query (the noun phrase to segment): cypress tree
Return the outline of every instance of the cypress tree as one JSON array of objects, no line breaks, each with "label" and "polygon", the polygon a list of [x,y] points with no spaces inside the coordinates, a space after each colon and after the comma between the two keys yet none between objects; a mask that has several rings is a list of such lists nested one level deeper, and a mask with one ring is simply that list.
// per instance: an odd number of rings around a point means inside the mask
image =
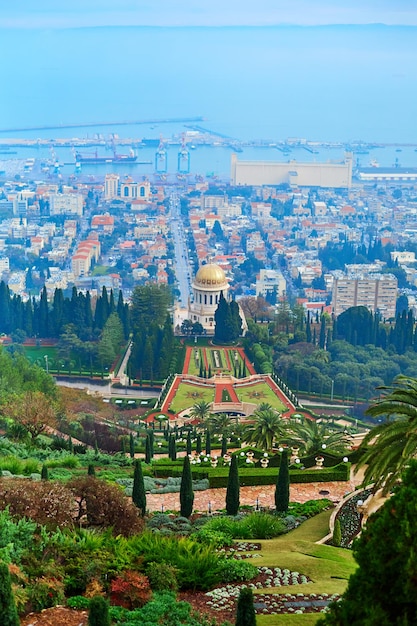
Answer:
[{"label": "cypress tree", "polygon": [[223,457],[226,453],[227,455],[227,438],[223,435],[222,439],[221,450],[221,454]]},{"label": "cypress tree", "polygon": [[73,444],[72,439],[73,438],[69,437],[68,444],[68,448],[70,453],[73,454],[74,452]]},{"label": "cypress tree", "polygon": [[310,320],[308,320],[306,326],[306,341],[307,343],[311,343],[312,339],[311,326]]},{"label": "cypress tree", "polygon": [[89,464],[88,466],[88,470],[87,472],[88,476],[93,476],[94,478],[96,474],[94,465],[93,464]]},{"label": "cypress tree", "polygon": [[190,430],[187,435],[186,445],[186,449],[187,455],[190,455],[192,452],[192,448],[191,435]]},{"label": "cypress tree", "polygon": [[340,547],[342,539],[341,528],[340,520],[337,518],[335,521],[332,542],[333,546]]},{"label": "cypress tree", "polygon": [[154,454],[154,432],[153,428],[154,426],[154,422],[153,424],[152,422],[153,426],[151,429],[148,429],[147,433],[149,437],[150,441],[150,450],[151,458],[153,458]]},{"label": "cypress tree", "polygon": [[237,340],[240,335],[241,335],[242,331],[242,320],[239,311],[239,307],[235,300],[232,300],[230,304],[230,311],[232,316],[233,324],[233,340]]},{"label": "cypress tree", "polygon": [[88,626],[110,626],[110,622],[109,607],[108,602],[101,596],[95,596],[90,600],[89,609],[88,622]]},{"label": "cypress tree", "polygon": [[238,470],[238,459],[236,455],[233,455],[232,458],[229,471],[226,495],[226,511],[228,515],[235,515],[238,513],[240,501],[239,494],[240,496],[240,490]]},{"label": "cypress tree", "polygon": [[275,504],[277,512],[285,512],[288,510],[290,493],[289,484],[288,452],[285,448],[281,454],[281,458],[279,471],[276,485],[275,496]]},{"label": "cypress tree", "polygon": [[227,335],[227,330],[226,326],[228,314],[230,313],[228,304],[224,297],[223,292],[221,292],[219,299],[218,306],[214,314],[215,324],[215,339],[220,342],[228,340]]},{"label": "cypress tree", "polygon": [[252,589],[248,588],[243,588],[240,592],[237,605],[237,610],[236,617],[235,626],[256,626],[256,617],[254,605],[253,600],[253,594]]},{"label": "cypress tree", "polygon": [[11,586],[11,582],[9,570],[7,564],[3,562],[0,562],[0,624],[3,626],[19,626],[20,622],[18,615]]},{"label": "cypress tree", "polygon": [[180,496],[180,516],[189,518],[193,509],[194,496],[192,484],[192,478],[190,460],[187,455],[184,460],[182,475],[181,479]]},{"label": "cypress tree", "polygon": [[207,431],[206,438],[206,440],[205,451],[208,456],[211,454],[211,436],[209,431]]},{"label": "cypress tree", "polygon": [[135,455],[135,447],[134,438],[132,433],[130,433],[129,442],[130,458],[132,458],[133,459]]},{"label": "cypress tree", "polygon": [[145,450],[145,463],[150,465],[152,457],[151,452],[151,446],[149,433],[146,437]]},{"label": "cypress tree", "polygon": [[198,434],[196,440],[196,452],[197,454],[201,454],[202,450],[202,443],[201,434]]},{"label": "cypress tree", "polygon": [[323,314],[321,317],[320,329],[319,342],[319,348],[324,349],[326,345],[326,320]]},{"label": "cypress tree", "polygon": [[172,442],[171,459],[172,461],[176,461],[177,459],[177,455],[176,440],[174,436],[172,436]]},{"label": "cypress tree", "polygon": [[41,474],[41,479],[44,480],[48,480],[49,478],[48,469],[46,465],[44,464],[42,465]]},{"label": "cypress tree", "polygon": [[132,496],[132,501],[141,512],[142,517],[146,514],[146,494],[143,475],[142,468],[140,460],[136,460],[134,466],[134,474]]},{"label": "cypress tree", "polygon": [[168,440],[168,456],[171,461],[172,459],[172,449],[173,435],[169,435]]}]

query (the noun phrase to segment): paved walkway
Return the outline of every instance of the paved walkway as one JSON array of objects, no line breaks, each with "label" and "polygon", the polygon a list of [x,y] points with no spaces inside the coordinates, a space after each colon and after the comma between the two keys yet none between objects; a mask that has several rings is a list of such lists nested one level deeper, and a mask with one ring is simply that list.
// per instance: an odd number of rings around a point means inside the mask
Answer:
[{"label": "paved walkway", "polygon": [[[303,484],[291,484],[290,489],[290,501],[302,503],[313,499],[329,498],[335,503],[340,501],[349,493],[354,490],[355,486],[360,480],[352,480],[344,482],[323,482]],[[240,488],[240,505],[256,506],[257,500],[259,507],[265,508],[274,508],[274,484],[264,486],[249,486]],[[212,511],[225,509],[226,488],[220,488],[194,492],[194,511],[204,512],[209,510],[209,503]],[[179,493],[167,493],[163,494],[147,494],[147,508],[151,511],[178,511],[180,507],[179,502]]]}]

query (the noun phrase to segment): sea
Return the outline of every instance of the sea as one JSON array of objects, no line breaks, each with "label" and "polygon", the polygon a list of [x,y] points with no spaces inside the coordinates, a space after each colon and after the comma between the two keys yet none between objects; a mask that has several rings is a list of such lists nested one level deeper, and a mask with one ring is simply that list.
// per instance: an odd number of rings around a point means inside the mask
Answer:
[{"label": "sea", "polygon": [[[0,99],[0,138],[108,138],[113,134],[134,140],[178,137],[191,128],[185,123],[148,123],[120,125],[116,122],[205,117],[198,125],[240,141],[263,140],[267,144],[297,139],[321,143],[313,153],[299,146],[284,154],[274,146],[263,148],[247,147],[238,155],[238,159],[325,161],[343,159],[344,147],[328,147],[335,142],[347,144],[360,141],[372,146],[355,155],[356,163],[365,166],[376,162],[384,166],[417,167],[417,27],[375,25],[364,26],[186,27],[117,27],[42,29],[0,29],[0,53],[2,60],[2,95]],[[222,146],[198,146],[191,152],[190,169],[195,174],[229,176],[231,148]],[[149,161],[153,164],[83,165],[83,171],[92,175],[123,168],[123,173],[148,176],[154,170],[155,148],[142,148],[137,151],[138,161]],[[52,157],[47,149],[19,148],[14,155],[0,153],[0,170],[13,170],[13,162],[32,157],[44,160]],[[54,148],[64,174],[72,172],[75,160],[70,150]],[[178,146],[168,146],[168,171],[177,170]],[[33,127],[58,126],[89,123],[90,127],[23,130]],[[115,122],[109,126],[102,126],[101,122]]]}]

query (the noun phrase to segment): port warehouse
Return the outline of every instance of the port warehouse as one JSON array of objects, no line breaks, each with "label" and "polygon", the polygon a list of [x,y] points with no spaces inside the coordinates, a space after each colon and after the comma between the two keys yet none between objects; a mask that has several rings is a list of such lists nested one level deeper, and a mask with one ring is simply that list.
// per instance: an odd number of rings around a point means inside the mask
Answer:
[{"label": "port warehouse", "polygon": [[376,167],[370,168],[362,168],[358,173],[358,180],[365,182],[413,182],[417,181],[417,168],[398,168],[394,167],[390,168]]},{"label": "port warehouse", "polygon": [[277,185],[285,182],[293,186],[304,186],[309,187],[313,186],[331,188],[349,188],[352,183],[352,156],[348,154],[343,162],[335,163],[301,163],[296,161],[282,162],[260,161],[239,161],[236,154],[232,154],[231,161],[231,181],[233,185],[251,185],[255,186],[270,185]]}]

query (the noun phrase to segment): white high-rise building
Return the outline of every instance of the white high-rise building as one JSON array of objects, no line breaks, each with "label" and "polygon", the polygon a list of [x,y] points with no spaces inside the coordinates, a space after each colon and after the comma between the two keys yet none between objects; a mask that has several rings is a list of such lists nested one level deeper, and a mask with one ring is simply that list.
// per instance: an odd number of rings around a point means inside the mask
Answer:
[{"label": "white high-rise building", "polygon": [[391,274],[378,274],[346,275],[341,272],[334,272],[334,276],[332,298],[332,308],[336,317],[349,308],[356,306],[366,306],[370,311],[374,312],[378,311],[384,319],[394,318],[398,288],[397,278]]},{"label": "white high-rise building", "polygon": [[119,193],[119,176],[116,174],[105,174],[105,180],[104,185],[105,199],[108,200],[118,197]]}]

